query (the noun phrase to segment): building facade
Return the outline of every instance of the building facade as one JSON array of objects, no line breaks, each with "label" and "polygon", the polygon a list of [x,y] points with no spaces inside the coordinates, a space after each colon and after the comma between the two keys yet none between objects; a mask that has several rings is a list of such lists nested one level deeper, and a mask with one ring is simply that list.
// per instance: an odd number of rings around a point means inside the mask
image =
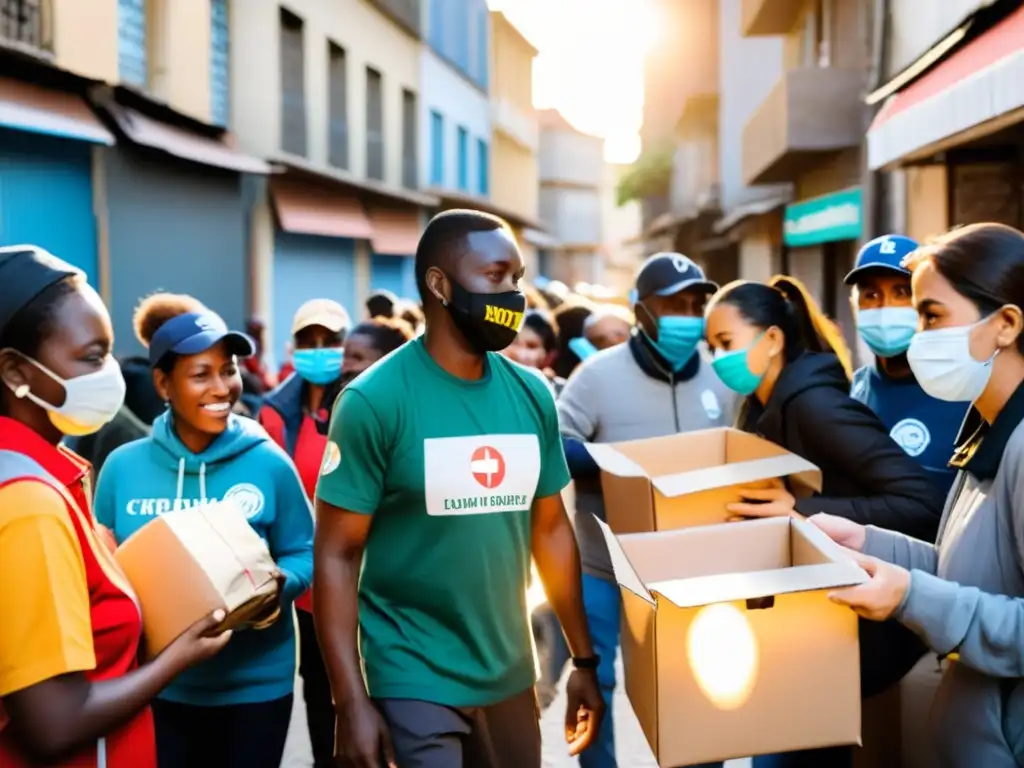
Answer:
[{"label": "building facade", "polygon": [[550,245],[549,239],[539,229],[539,170],[537,154],[539,147],[539,126],[533,103],[532,69],[537,50],[501,12],[491,12],[491,28],[493,75],[490,93],[492,134],[491,145],[490,197],[495,208],[504,212],[515,232],[526,262],[528,274],[535,274],[537,269],[537,246]]},{"label": "building facade", "polygon": [[912,236],[922,240],[956,226],[991,220],[1024,228],[1024,65],[1024,6],[1019,0],[980,2],[976,0],[952,0],[927,19],[918,18],[912,3],[892,0],[885,71],[866,101],[877,111],[867,135],[867,165],[884,183],[887,218]]},{"label": "building facade", "polygon": [[872,46],[870,4],[854,0],[740,0],[740,25],[745,37],[781,37],[782,73],[743,126],[741,159],[744,181],[748,184],[792,184],[794,201],[784,210],[782,269],[802,280],[828,314],[838,322],[850,342],[856,340],[844,277],[851,267],[865,228],[861,183],[863,158],[861,150],[868,113],[862,98],[869,81]]},{"label": "building facade", "polygon": [[539,149],[539,205],[541,221],[556,243],[539,251],[539,272],[547,278],[560,280],[570,286],[580,281],[599,285],[603,280],[602,190],[605,182],[604,139],[578,131],[557,110],[544,110],[539,113],[540,132]]},{"label": "building facade", "polygon": [[[111,309],[119,353],[140,351],[132,332],[131,315],[140,297],[159,289],[191,293],[222,313],[229,322],[241,324],[249,307],[246,287],[248,238],[245,180],[269,172],[267,164],[235,149],[223,123],[229,93],[226,87],[227,7],[223,0],[183,0],[174,4],[125,0],[58,0],[48,3],[18,3],[0,32],[6,39],[0,101],[5,101],[0,181],[5,191],[3,242],[36,242],[85,269]],[[61,226],[54,228],[50,210],[61,210]]]},{"label": "building facade", "polygon": [[231,15],[231,116],[243,148],[285,169],[252,190],[253,306],[269,321],[267,346],[279,360],[285,353],[293,314],[305,300],[322,296],[340,301],[356,317],[362,316],[362,304],[370,289],[385,289],[409,298],[416,296],[412,259],[425,212],[437,200],[418,191],[421,182],[420,129],[424,107],[420,86],[422,7],[418,0],[341,0],[337,2],[246,0],[245,12]]}]

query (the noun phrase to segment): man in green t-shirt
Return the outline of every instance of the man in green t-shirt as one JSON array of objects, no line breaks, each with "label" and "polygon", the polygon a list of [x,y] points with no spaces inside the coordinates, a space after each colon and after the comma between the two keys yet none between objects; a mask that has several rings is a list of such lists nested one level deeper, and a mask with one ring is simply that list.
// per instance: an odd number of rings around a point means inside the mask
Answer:
[{"label": "man in green t-shirt", "polygon": [[421,237],[414,266],[426,317],[426,332],[371,367],[345,388],[335,407],[318,487],[314,614],[337,709],[336,751],[350,766],[379,768],[382,759],[405,768],[539,768],[541,761],[533,647],[525,596],[532,557],[565,632],[576,667],[568,682],[566,738],[574,755],[593,741],[605,712],[582,602],[579,556],[560,493],[569,481],[553,398],[544,378],[496,353],[512,342],[521,326],[526,300],[517,287],[525,268],[510,231],[500,218],[473,211],[449,211],[433,218]]}]

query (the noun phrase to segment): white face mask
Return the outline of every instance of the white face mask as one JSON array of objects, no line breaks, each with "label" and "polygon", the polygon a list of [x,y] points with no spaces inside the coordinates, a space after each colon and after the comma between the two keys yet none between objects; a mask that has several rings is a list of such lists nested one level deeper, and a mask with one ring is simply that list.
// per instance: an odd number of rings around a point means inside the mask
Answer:
[{"label": "white face mask", "polygon": [[950,402],[973,402],[983,393],[991,375],[993,361],[998,353],[998,348],[988,360],[980,361],[973,358],[970,351],[971,332],[987,321],[987,317],[971,325],[918,332],[912,339],[907,352],[908,362],[918,382],[926,393],[937,399]]},{"label": "white face mask", "polygon": [[119,364],[113,357],[108,357],[101,369],[89,374],[65,380],[37,361],[14,350],[9,350],[25,359],[62,386],[65,392],[63,405],[55,406],[43,400],[30,391],[27,385],[15,386],[5,382],[17,397],[27,399],[46,410],[52,424],[63,434],[69,436],[80,436],[94,433],[111,421],[124,403],[126,387]]}]

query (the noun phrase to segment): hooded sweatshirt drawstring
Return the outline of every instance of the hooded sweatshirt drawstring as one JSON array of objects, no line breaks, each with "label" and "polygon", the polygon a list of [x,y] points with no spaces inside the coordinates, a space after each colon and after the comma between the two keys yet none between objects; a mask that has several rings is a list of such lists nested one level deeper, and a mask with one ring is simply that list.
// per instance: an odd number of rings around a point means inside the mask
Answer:
[{"label": "hooded sweatshirt drawstring", "polygon": [[183,489],[185,469],[186,462],[183,456],[179,458],[176,491],[176,496],[174,506],[175,511],[180,508],[183,493]]},{"label": "hooded sweatshirt drawstring", "polygon": [[[182,508],[183,491],[186,463],[185,457],[180,457],[178,463],[178,470],[175,501],[173,509],[177,510]],[[207,501],[206,486],[206,463],[201,461],[200,465],[199,476],[200,496],[201,504],[205,505]]]}]

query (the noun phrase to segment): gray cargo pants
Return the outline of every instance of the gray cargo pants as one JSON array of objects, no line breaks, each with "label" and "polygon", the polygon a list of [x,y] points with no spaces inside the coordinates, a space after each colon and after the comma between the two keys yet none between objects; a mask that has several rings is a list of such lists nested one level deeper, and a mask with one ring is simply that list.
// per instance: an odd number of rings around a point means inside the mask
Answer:
[{"label": "gray cargo pants", "polygon": [[541,742],[539,724],[539,709],[535,691],[532,687],[519,694],[489,706],[454,708],[418,700],[394,699],[380,699],[376,701],[388,724],[398,768],[541,768]]}]

